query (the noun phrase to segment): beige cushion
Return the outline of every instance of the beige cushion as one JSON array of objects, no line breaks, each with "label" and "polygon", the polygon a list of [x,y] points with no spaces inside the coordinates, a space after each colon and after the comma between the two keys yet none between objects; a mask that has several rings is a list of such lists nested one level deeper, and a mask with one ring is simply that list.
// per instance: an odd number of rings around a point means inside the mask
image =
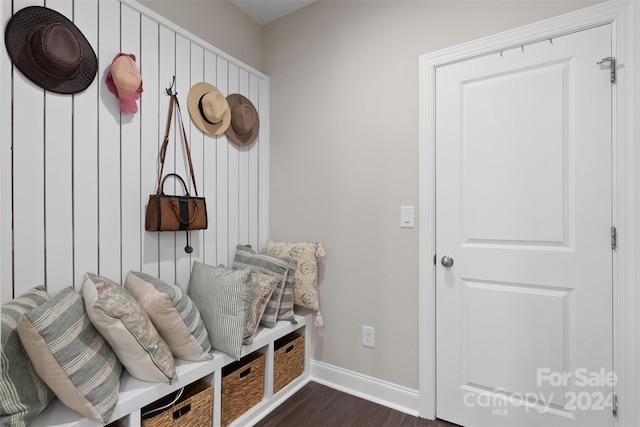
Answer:
[{"label": "beige cushion", "polygon": [[264,251],[272,256],[281,257],[289,257],[297,261],[297,265],[294,275],[294,304],[314,310],[319,310],[318,271],[318,258],[324,255],[324,251],[322,247],[319,243],[309,242],[278,242],[269,240],[266,245]]},{"label": "beige cushion", "polygon": [[141,272],[130,271],[126,276],[125,287],[138,302],[148,315],[159,333],[169,346],[175,357],[193,362],[212,359],[211,348],[207,332],[198,309],[186,292],[174,284],[168,283],[160,279]]},{"label": "beige cushion", "polygon": [[148,316],[141,306],[125,288],[104,277],[89,273],[85,274],[82,292],[84,297],[87,313],[93,324],[109,343],[128,372],[133,376],[143,381],[156,382],[172,382],[175,378],[175,368],[173,355],[168,345],[161,337]]}]

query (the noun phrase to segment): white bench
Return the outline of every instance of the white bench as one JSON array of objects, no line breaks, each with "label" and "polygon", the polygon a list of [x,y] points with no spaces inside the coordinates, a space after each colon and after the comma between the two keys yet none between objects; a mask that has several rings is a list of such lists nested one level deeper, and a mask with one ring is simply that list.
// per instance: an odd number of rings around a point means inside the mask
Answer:
[{"label": "white bench", "polygon": [[[119,399],[110,421],[120,420],[126,427],[141,427],[141,408],[181,388],[198,380],[203,379],[212,385],[214,394],[212,427],[221,427],[221,390],[222,368],[235,361],[232,357],[214,350],[212,360],[201,362],[188,362],[176,358],[176,370],[178,379],[174,384],[146,382],[136,379],[124,371],[121,377]],[[242,357],[257,350],[265,354],[264,396],[262,401],[236,420],[232,425],[245,426],[255,423],[278,406],[292,394],[309,381],[309,371],[310,349],[309,340],[305,338],[305,366],[303,374],[274,395],[273,390],[273,378],[274,344],[276,340],[292,332],[297,331],[308,336],[307,331],[312,322],[311,315],[296,315],[297,325],[287,321],[279,321],[273,329],[260,327],[251,345],[243,346]],[[103,424],[84,418],[64,405],[56,398],[28,427],[97,427]]]}]

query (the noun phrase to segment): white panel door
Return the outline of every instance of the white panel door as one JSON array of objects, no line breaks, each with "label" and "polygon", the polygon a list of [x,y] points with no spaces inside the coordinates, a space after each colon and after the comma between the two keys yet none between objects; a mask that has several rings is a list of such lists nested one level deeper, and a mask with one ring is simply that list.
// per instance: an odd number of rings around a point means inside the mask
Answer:
[{"label": "white panel door", "polygon": [[[611,54],[611,29],[608,25],[444,66],[436,69],[436,186],[437,416],[465,426],[612,426],[611,393],[615,382],[612,363],[612,255],[610,232],[612,218],[611,123],[611,87],[608,64],[595,64]],[[444,255],[453,259],[453,265],[445,267]]]}]

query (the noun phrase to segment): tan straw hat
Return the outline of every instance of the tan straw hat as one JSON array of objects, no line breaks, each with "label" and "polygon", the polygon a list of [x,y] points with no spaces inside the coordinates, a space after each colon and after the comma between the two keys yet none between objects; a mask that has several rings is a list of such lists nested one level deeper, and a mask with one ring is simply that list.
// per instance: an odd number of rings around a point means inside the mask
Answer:
[{"label": "tan straw hat", "polygon": [[188,109],[192,120],[203,132],[213,135],[218,135],[224,133],[227,129],[231,120],[231,112],[228,104],[223,94],[214,86],[206,82],[202,82],[194,85],[189,92],[187,100]]},{"label": "tan straw hat", "polygon": [[249,99],[239,94],[232,94],[227,97],[227,101],[231,110],[231,121],[230,125],[226,131],[227,135],[231,141],[239,145],[248,145],[254,142],[258,135],[260,123],[258,113],[255,107]]},{"label": "tan straw hat", "polygon": [[17,11],[7,23],[5,31],[5,43],[9,56],[17,68],[27,77],[37,85],[49,91],[64,94],[71,94],[83,91],[92,83],[96,75],[98,62],[94,50],[82,33],[68,18],[54,10],[38,6],[30,6]]}]

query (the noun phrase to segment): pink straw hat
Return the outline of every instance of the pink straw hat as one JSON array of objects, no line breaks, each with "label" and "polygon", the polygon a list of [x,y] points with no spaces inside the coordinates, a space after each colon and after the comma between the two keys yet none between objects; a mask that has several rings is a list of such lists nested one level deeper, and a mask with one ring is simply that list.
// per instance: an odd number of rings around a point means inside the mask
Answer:
[{"label": "pink straw hat", "polygon": [[127,114],[132,114],[138,112],[138,107],[135,101],[139,98],[142,91],[142,81],[140,73],[135,62],[136,57],[132,54],[119,53],[114,58],[106,77],[106,83],[109,90],[119,99],[121,112]]}]

